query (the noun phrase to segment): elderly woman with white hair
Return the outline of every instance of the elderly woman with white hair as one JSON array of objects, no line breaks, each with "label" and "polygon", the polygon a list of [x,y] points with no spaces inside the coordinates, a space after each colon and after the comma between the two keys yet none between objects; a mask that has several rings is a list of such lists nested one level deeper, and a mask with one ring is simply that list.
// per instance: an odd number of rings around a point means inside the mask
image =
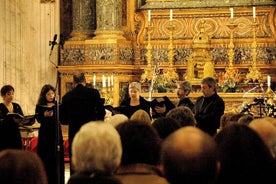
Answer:
[{"label": "elderly woman with white hair", "polygon": [[118,167],[121,161],[122,151],[122,147],[120,137],[118,133],[114,127],[109,123],[101,121],[96,121],[94,122],[90,122],[82,126],[74,138],[72,145],[72,162],[73,166],[74,174],[70,176],[68,184],[102,183],[113,184],[119,184],[122,182],[113,176],[115,171]]}]

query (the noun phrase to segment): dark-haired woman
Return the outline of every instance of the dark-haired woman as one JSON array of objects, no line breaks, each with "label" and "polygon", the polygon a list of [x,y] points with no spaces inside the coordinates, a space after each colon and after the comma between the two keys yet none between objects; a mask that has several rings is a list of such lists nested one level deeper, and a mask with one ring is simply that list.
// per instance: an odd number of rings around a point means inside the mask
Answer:
[{"label": "dark-haired woman", "polygon": [[48,182],[52,184],[64,183],[64,157],[63,142],[61,128],[60,124],[58,122],[56,114],[57,111],[55,97],[55,89],[51,84],[47,84],[42,87],[35,110],[38,123],[40,123],[40,128],[38,134],[38,141],[37,152],[44,164],[45,168],[47,174]]}]

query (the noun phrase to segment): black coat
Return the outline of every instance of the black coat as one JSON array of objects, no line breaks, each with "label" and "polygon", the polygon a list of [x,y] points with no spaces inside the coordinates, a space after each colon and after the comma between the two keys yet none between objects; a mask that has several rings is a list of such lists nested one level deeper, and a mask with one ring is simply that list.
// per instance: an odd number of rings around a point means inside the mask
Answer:
[{"label": "black coat", "polygon": [[104,120],[105,115],[105,111],[103,101],[100,97],[99,91],[95,89],[86,87],[79,83],[76,87],[62,97],[62,103],[60,107],[60,123],[69,125],[69,156],[71,159],[71,147],[73,139],[75,135],[83,124],[87,123],[90,121],[100,120]]},{"label": "black coat", "polygon": [[184,106],[189,107],[192,111],[194,107],[194,103],[190,100],[191,99],[187,97],[183,99],[179,101],[179,102],[177,106]]},{"label": "black coat", "polygon": [[[0,103],[0,151],[4,149],[22,149],[22,141],[18,123],[14,122],[15,121],[11,118],[9,118],[6,116],[9,111],[3,103]],[[13,104],[14,113],[17,113],[23,116],[23,112],[19,104],[15,103],[11,103]]]},{"label": "black coat", "polygon": [[220,123],[220,118],[224,113],[225,108],[225,104],[222,98],[218,96],[217,92],[215,94],[209,97],[205,97],[203,96],[198,98],[195,103],[193,110],[197,123],[197,127],[208,133],[213,136],[217,131],[219,127]]}]

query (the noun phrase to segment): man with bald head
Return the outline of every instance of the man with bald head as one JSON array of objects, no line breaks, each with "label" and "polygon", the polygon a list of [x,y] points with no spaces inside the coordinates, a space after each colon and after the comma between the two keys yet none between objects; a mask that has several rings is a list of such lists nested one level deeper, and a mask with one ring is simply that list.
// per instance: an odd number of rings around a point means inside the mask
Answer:
[{"label": "man with bald head", "polygon": [[249,127],[255,130],[258,134],[263,140],[270,150],[272,155],[275,160],[276,158],[276,119],[271,117],[265,117],[263,118],[258,118],[253,120],[249,123]]},{"label": "man with bald head", "polygon": [[210,135],[195,127],[189,126],[177,130],[164,140],[162,147],[161,156],[161,162],[164,174],[170,184],[178,184],[182,183],[197,184],[207,184],[215,183],[216,177],[218,173],[219,169],[218,153],[217,146],[214,140]]}]

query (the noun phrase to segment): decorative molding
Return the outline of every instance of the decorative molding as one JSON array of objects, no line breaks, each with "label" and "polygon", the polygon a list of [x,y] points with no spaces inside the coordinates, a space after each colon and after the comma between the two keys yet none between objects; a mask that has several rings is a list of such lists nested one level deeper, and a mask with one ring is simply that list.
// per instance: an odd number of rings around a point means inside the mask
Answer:
[{"label": "decorative molding", "polygon": [[56,1],[54,0],[41,0],[41,3],[54,3]]}]

